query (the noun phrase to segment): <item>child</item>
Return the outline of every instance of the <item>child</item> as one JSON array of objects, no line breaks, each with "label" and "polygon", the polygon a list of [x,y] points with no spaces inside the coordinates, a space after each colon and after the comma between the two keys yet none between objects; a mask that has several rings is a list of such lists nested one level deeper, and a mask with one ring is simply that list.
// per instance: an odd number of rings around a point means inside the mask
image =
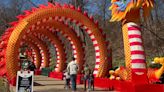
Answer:
[{"label": "child", "polygon": [[70,89],[70,76],[67,70],[64,74],[65,84],[64,88],[68,89],[69,87]]}]

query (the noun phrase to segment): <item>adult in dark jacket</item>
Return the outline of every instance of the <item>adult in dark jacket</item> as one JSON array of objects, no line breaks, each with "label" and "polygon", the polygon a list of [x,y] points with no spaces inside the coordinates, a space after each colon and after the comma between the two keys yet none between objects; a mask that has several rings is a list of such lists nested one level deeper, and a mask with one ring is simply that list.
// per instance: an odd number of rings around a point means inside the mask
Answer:
[{"label": "adult in dark jacket", "polygon": [[31,71],[34,71],[36,68],[35,64],[34,63],[34,62],[29,61],[29,65],[28,69]]}]

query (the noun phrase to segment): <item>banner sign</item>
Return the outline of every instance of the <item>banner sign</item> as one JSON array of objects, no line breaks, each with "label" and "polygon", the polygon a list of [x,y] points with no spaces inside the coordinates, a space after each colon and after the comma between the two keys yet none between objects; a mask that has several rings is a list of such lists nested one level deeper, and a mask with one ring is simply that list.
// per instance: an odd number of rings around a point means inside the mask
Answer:
[{"label": "banner sign", "polygon": [[34,75],[33,71],[18,71],[17,74],[17,81],[16,88],[16,92],[33,92],[33,73]]}]

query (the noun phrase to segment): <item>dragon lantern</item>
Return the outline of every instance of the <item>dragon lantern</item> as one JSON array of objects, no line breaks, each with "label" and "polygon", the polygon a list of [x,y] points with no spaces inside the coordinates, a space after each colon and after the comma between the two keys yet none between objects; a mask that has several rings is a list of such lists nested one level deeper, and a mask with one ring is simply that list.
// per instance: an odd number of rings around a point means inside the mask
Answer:
[{"label": "dragon lantern", "polygon": [[[144,52],[142,37],[140,25],[141,16],[143,16],[145,20],[149,14],[150,14],[151,9],[154,7],[154,0],[111,0],[112,5],[111,6],[109,9],[111,10],[112,17],[110,21],[121,21],[122,25],[122,30],[124,43],[125,59],[126,67],[121,67],[117,70],[117,74],[121,77],[121,79],[128,81],[131,81],[137,84],[148,83],[148,81],[154,80],[155,79],[159,79],[164,70],[163,68],[164,66],[163,61],[161,60],[158,62],[155,63],[160,63],[163,65],[159,70],[147,69],[146,65],[145,50]],[[157,61],[156,59],[155,61]]]}]

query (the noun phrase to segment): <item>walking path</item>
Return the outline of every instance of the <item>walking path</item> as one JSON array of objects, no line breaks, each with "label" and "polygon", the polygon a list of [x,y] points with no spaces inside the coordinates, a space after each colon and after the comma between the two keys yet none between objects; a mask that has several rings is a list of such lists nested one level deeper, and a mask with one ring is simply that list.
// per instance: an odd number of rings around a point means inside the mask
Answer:
[{"label": "walking path", "polygon": [[[44,76],[35,76],[34,79],[34,83],[35,81],[34,86],[34,92],[71,92],[71,89],[66,90],[65,88],[64,90],[64,81],[63,80],[59,80],[52,78],[51,78]],[[83,86],[84,85],[77,85],[77,91],[75,92],[85,92]],[[95,88],[95,91],[89,91],[92,92],[113,92],[111,91],[103,90],[99,88]],[[15,92],[15,87],[13,87],[14,92]]]}]

